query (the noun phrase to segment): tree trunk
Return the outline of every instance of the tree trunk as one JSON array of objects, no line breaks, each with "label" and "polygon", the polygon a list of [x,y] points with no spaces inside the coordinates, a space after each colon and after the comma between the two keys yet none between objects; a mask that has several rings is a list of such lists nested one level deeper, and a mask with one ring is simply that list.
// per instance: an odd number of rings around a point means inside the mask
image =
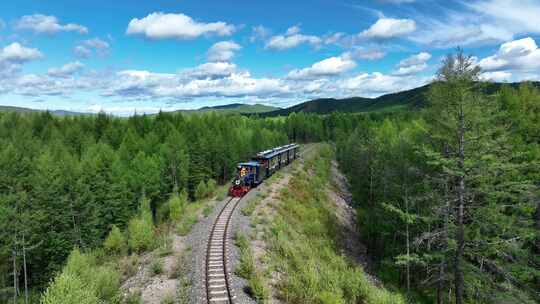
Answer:
[{"label": "tree trunk", "polygon": [[28,304],[29,302],[28,288],[27,273],[26,254],[25,237],[24,233],[22,237],[23,245],[22,243],[23,249],[23,264],[24,276],[25,300],[25,304]]},{"label": "tree trunk", "polygon": [[457,182],[458,183],[457,196],[457,225],[456,240],[457,246],[455,254],[454,268],[455,284],[455,300],[456,304],[463,304],[463,290],[464,284],[463,271],[461,266],[461,262],[464,250],[464,214],[465,192],[465,176],[464,168],[465,170],[464,162],[465,158],[464,151],[464,135],[465,131],[463,107],[461,105],[459,113],[458,142],[458,167],[460,171]]},{"label": "tree trunk", "polygon": [[18,279],[17,276],[16,256],[16,252],[15,249],[12,250],[13,266],[13,303],[16,304],[17,302],[18,291],[17,284]]},{"label": "tree trunk", "polygon": [[[407,217],[406,226],[406,244],[407,260],[406,273],[406,277],[407,295],[409,295],[410,291],[410,241],[409,226],[409,222]],[[409,213],[409,210],[407,192],[405,189],[405,200],[406,214],[408,217]]]}]

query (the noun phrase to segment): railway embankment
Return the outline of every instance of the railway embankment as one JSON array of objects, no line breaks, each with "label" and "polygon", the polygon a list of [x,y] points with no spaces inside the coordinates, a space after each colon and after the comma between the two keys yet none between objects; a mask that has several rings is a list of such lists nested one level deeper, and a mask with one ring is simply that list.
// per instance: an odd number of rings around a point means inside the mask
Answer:
[{"label": "railway embankment", "polygon": [[246,290],[258,303],[356,303],[362,301],[366,303],[404,303],[401,295],[388,291],[364,270],[369,266],[363,247],[359,240],[354,218],[355,214],[348,194],[346,182],[333,161],[333,151],[329,145],[316,145],[286,172],[267,183],[251,204],[247,203],[241,211],[249,218],[250,225],[248,229],[239,230],[236,242],[240,249],[239,263],[236,272],[246,279]]}]

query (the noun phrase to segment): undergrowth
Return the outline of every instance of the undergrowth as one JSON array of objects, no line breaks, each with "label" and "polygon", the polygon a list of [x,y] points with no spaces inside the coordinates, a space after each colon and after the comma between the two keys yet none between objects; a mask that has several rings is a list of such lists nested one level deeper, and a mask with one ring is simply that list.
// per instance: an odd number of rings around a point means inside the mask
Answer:
[{"label": "undergrowth", "polygon": [[294,172],[288,187],[280,193],[278,210],[267,236],[270,254],[269,258],[273,268],[282,275],[277,285],[279,295],[286,303],[345,303],[396,304],[405,303],[401,295],[393,293],[373,285],[367,278],[361,267],[353,264],[341,254],[336,241],[338,237],[337,220],[329,203],[325,190],[330,180],[330,162],[334,153],[329,145],[323,145],[317,155],[305,162],[305,170]]}]

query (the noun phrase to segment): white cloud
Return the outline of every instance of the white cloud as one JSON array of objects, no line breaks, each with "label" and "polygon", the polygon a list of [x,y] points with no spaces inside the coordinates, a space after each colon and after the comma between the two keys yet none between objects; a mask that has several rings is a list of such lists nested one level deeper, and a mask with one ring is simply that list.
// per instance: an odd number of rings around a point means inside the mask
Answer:
[{"label": "white cloud", "polygon": [[351,52],[351,53],[353,57],[361,59],[370,60],[376,60],[384,58],[386,56],[386,52],[382,50],[378,49],[370,49],[358,48]]},{"label": "white cloud", "polygon": [[341,74],[352,69],[356,67],[356,63],[352,60],[349,54],[345,54],[338,57],[331,57],[315,63],[310,67],[305,68],[301,69],[297,69],[293,70],[288,73],[287,77],[291,79],[311,79],[319,77],[334,76]]},{"label": "white cloud", "polygon": [[261,25],[257,25],[259,26],[252,27],[252,33],[249,40],[253,43],[254,42],[260,40],[264,40],[271,35],[271,30]]},{"label": "white cloud", "polygon": [[487,16],[493,21],[499,23],[501,27],[507,27],[515,33],[523,33],[527,32],[538,33],[540,32],[540,2],[533,0],[522,0],[518,1],[506,0],[486,0],[484,1],[480,1],[466,2],[466,5],[473,9],[477,13]]},{"label": "white cloud", "polygon": [[68,77],[81,70],[84,66],[85,65],[78,61],[74,61],[76,62],[71,62],[57,68],[51,68],[49,69],[47,74],[52,77],[56,77],[63,78]]},{"label": "white cloud", "polygon": [[392,73],[395,75],[409,75],[417,73],[422,71],[426,69],[428,65],[427,66],[427,62],[433,57],[428,53],[422,52],[415,55],[413,55],[403,60],[401,60],[397,66],[397,70]]},{"label": "white cloud", "polygon": [[221,61],[222,62],[210,62],[202,64],[194,68],[185,70],[180,74],[182,74],[189,78],[216,78],[229,76],[237,71],[237,66],[233,63]]},{"label": "white cloud", "polygon": [[410,19],[381,18],[369,28],[360,33],[360,36],[366,38],[382,39],[386,39],[403,36],[411,33],[416,30],[416,24],[414,20]]},{"label": "white cloud", "polygon": [[193,79],[187,78],[183,75],[153,73],[146,71],[125,71],[119,73],[119,78],[111,85],[106,95],[131,97],[140,98],[189,98],[210,96],[219,97],[258,96],[271,97],[287,93],[291,90],[282,80],[273,78],[253,78],[249,72],[236,72],[226,77],[217,78]]},{"label": "white cloud", "polygon": [[84,26],[73,23],[63,24],[65,25],[60,24],[57,17],[39,14],[35,14],[33,15],[26,15],[20,18],[15,24],[15,28],[21,30],[28,30],[38,34],[54,34],[60,32],[77,32],[81,34],[88,34],[88,29]]},{"label": "white cloud", "polygon": [[126,30],[126,34],[130,35],[139,34],[151,39],[167,39],[171,38],[184,40],[189,39],[193,39],[203,35],[208,35],[227,36],[232,34],[235,30],[235,26],[222,22],[207,23],[199,22],[186,15],[180,13],[176,14],[168,14],[160,12],[155,12],[141,19],[135,18],[130,21]]},{"label": "white cloud", "polygon": [[300,33],[301,31],[298,25],[288,28],[285,34],[281,35],[277,35],[270,37],[266,43],[265,48],[269,49],[282,50],[293,48],[305,43],[316,47],[320,45],[323,41],[322,39],[316,36],[310,35],[304,35]]},{"label": "white cloud", "polygon": [[18,64],[34,60],[39,59],[43,57],[43,55],[38,49],[25,47],[18,43],[14,42],[0,50],[0,62],[5,62],[16,63]]},{"label": "white cloud", "polygon": [[480,60],[479,65],[482,69],[488,71],[508,69],[528,70],[540,68],[540,51],[537,46],[535,41],[532,38],[528,37],[518,40],[512,41],[502,44],[496,54]]},{"label": "white cloud", "polygon": [[73,49],[73,51],[77,57],[84,58],[89,58],[94,51],[98,54],[103,56],[108,54],[110,48],[110,44],[102,39],[96,38],[91,39],[83,40]]},{"label": "white cloud", "polygon": [[83,45],[79,45],[74,47],[73,51],[76,56],[82,58],[88,58],[92,53],[92,51],[86,47],[82,46]]},{"label": "white cloud", "polygon": [[235,54],[235,52],[241,49],[240,45],[232,41],[222,41],[214,44],[209,50],[207,54],[208,61],[215,62],[226,62],[231,61]]},{"label": "white cloud", "polygon": [[362,73],[352,77],[339,80],[337,86],[340,90],[341,94],[352,96],[359,96],[374,97],[395,92],[414,88],[428,83],[431,79],[427,77],[421,78],[409,76],[407,77],[395,75],[388,75],[377,72],[372,73]]},{"label": "white cloud", "polygon": [[485,72],[480,74],[480,79],[485,81],[504,82],[509,82],[512,77],[512,73],[503,71],[496,71],[492,72]]},{"label": "white cloud", "polygon": [[418,15],[414,17],[418,21],[420,30],[412,37],[413,41],[436,47],[444,48],[471,45],[477,46],[504,42],[514,39],[517,35],[540,33],[540,2],[533,0],[514,1],[508,0],[475,0],[459,2],[458,7],[452,9],[440,7],[440,13],[436,17],[427,15]]}]

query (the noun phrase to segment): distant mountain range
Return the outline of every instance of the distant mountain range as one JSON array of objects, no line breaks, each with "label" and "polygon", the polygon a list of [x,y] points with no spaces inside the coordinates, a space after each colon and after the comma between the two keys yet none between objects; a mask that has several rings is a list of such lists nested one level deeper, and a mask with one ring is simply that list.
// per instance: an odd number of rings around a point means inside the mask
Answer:
[{"label": "distant mountain range", "polygon": [[198,109],[192,110],[179,110],[173,111],[174,113],[178,112],[187,114],[194,113],[200,113],[212,111],[216,111],[221,113],[234,114],[254,114],[258,113],[271,112],[276,111],[281,109],[276,107],[259,104],[250,105],[246,104],[234,103],[233,104],[221,105],[220,106],[204,107]]},{"label": "distant mountain range", "polygon": [[[236,103],[225,105],[208,107],[192,110],[177,110],[172,112],[188,114],[209,112],[213,111],[230,114],[243,114],[252,115],[254,114],[265,117],[280,116],[285,116],[295,112],[326,114],[333,112],[343,112],[347,113],[356,112],[364,112],[410,110],[418,109],[424,106],[427,102],[427,98],[426,94],[431,85],[429,84],[414,89],[383,95],[375,98],[353,97],[341,99],[325,98],[311,100],[286,108],[280,108],[259,104],[251,105]],[[0,106],[0,111],[33,112],[39,112],[39,110],[18,107],[4,106]],[[484,90],[487,94],[492,94],[498,91],[503,84],[501,83],[487,83]],[[63,116],[70,115],[91,115],[91,113],[83,113],[59,110],[51,110],[52,114]],[[540,82],[532,82],[536,87],[540,88]],[[511,83],[510,86],[516,87],[521,83]]]},{"label": "distant mountain range", "polygon": [[[0,112],[12,112],[25,113],[40,112],[44,112],[44,110],[33,109],[21,107],[8,106],[4,106],[0,105]],[[91,115],[91,113],[86,113],[69,111],[61,110],[49,110],[50,113],[54,115],[63,116],[68,116],[87,115]]]},{"label": "distant mountain range", "polygon": [[[409,109],[410,110],[418,109],[427,104],[427,98],[426,94],[432,84],[428,84],[414,89],[384,95],[374,98],[355,97],[340,99],[326,98],[311,100],[286,108],[260,114],[265,117],[276,116],[286,116],[294,112],[299,112],[323,114],[334,112],[359,112],[392,111]],[[485,83],[484,92],[488,94],[492,94],[498,91],[504,83]],[[510,83],[509,85],[516,88],[521,83]],[[530,82],[537,87],[540,88],[540,82]]]}]

